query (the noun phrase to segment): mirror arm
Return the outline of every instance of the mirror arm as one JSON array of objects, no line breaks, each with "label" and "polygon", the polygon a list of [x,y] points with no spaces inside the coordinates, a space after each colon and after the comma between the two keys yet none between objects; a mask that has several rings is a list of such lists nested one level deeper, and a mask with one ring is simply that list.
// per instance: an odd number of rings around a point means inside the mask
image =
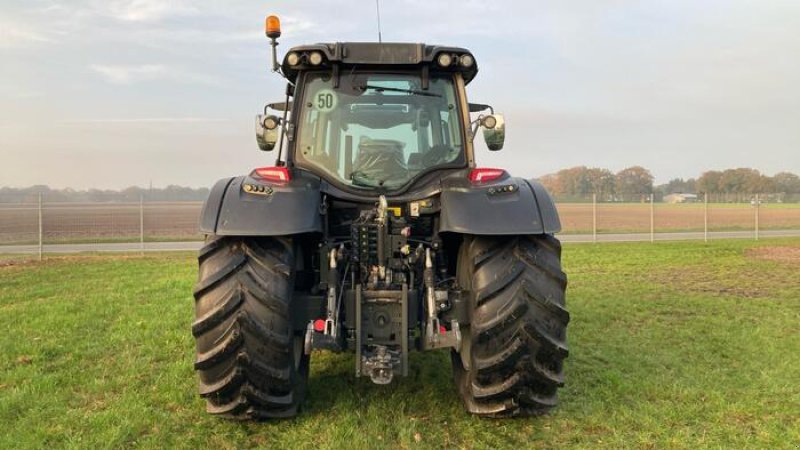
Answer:
[{"label": "mirror arm", "polygon": [[473,143],[476,136],[482,120],[484,116],[483,115],[479,115],[477,119],[476,119],[470,123],[470,138]]}]

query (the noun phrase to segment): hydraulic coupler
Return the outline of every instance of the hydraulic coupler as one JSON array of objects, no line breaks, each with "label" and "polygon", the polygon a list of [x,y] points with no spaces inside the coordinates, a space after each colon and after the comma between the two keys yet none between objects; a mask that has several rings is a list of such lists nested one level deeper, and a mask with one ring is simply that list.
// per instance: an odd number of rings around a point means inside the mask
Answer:
[{"label": "hydraulic coupler", "polygon": [[446,347],[454,348],[456,351],[460,351],[461,339],[461,335],[459,325],[457,320],[452,320],[450,324],[450,331],[441,325],[438,315],[437,303],[447,301],[448,290],[435,290],[433,263],[430,249],[426,249],[425,256],[425,262],[423,274],[423,279],[425,287],[426,313],[427,314],[426,321],[425,333],[423,341],[423,348],[427,350]]}]

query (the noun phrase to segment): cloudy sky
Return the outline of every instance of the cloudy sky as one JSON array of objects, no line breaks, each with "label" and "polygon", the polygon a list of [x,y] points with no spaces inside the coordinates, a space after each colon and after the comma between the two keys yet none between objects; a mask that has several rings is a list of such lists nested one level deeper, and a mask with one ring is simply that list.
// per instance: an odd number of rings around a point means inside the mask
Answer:
[{"label": "cloudy sky", "polygon": [[[800,7],[798,0],[543,1],[383,0],[381,4],[383,40],[452,44],[472,49],[481,71],[471,86],[470,98],[506,113],[508,132],[505,150],[491,154],[480,144],[478,158],[481,165],[506,167],[519,176],[536,176],[574,165],[598,166],[618,170],[637,163],[651,169],[659,183],[674,177],[692,177],[706,170],[750,165],[770,175],[783,170],[800,173]],[[224,2],[200,0],[2,0],[0,14],[0,186],[47,185],[82,189],[175,184],[205,187],[217,179],[271,163],[275,156],[258,152],[253,135],[253,117],[267,101],[282,100],[283,82],[268,70],[268,42],[263,35],[263,16],[276,12],[283,21],[280,51],[301,43],[376,40],[375,0],[252,1]]]}]

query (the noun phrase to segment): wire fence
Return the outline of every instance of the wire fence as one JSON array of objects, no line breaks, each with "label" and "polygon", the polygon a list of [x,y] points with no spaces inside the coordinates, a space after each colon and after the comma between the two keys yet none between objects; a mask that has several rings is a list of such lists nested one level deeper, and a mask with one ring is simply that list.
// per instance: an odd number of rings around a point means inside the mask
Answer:
[{"label": "wire fence", "polygon": [[784,198],[775,194],[757,194],[739,197],[734,201],[732,195],[724,194],[665,196],[658,200],[654,194],[639,194],[623,201],[592,195],[565,199],[555,198],[561,220],[564,235],[588,235],[596,242],[612,235],[635,235],[640,239],[657,240],[661,237],[684,237],[688,239],[709,239],[713,237],[734,237],[751,236],[755,239],[768,235],[785,235],[800,234],[800,203],[791,203],[776,199]]},{"label": "wire fence", "polygon": [[657,201],[653,195],[643,194],[636,202],[602,201],[595,195],[566,201],[556,200],[563,228],[565,234],[590,234],[594,236],[606,234],[646,233],[653,234],[702,232],[706,240],[709,233],[744,231],[752,232],[754,238],[758,238],[761,231],[784,230],[800,230],[800,203],[772,202],[766,199],[775,198],[770,194],[756,194],[737,202],[722,202],[718,200],[724,196],[707,195],[680,197]]},{"label": "wire fence", "polygon": [[[64,244],[87,244],[118,243],[139,244],[141,250],[146,242],[198,241],[204,239],[199,230],[199,217],[203,202],[175,202],[147,201],[143,198],[138,202],[95,202],[91,203],[49,202],[41,197],[34,202],[28,200],[17,203],[0,203],[0,253],[30,252],[33,245],[40,252],[55,245]],[[127,249],[136,250],[135,246],[128,245]]]},{"label": "wire fence", "polygon": [[[561,238],[566,241],[649,240],[654,241],[668,238],[707,239],[722,237],[751,237],[755,239],[772,235],[800,235],[800,203],[785,202],[783,196],[768,194],[734,197],[729,195],[669,196],[658,198],[650,194],[634,195],[624,199],[593,195],[579,197],[555,198],[562,224]],[[137,202],[50,202],[41,197],[32,199],[27,197],[16,203],[0,203],[0,254],[21,253],[44,253],[58,249],[94,250],[115,249],[130,251],[161,248],[151,243],[197,242],[204,239],[198,228],[202,202],[175,202],[149,201],[143,197]],[[98,248],[99,244],[128,244],[123,246]]]}]

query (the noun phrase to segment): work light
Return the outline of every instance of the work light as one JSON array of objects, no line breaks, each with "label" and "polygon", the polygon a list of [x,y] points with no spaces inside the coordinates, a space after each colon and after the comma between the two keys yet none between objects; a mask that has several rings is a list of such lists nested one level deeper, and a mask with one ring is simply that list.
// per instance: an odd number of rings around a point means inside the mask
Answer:
[{"label": "work light", "polygon": [[447,67],[451,65],[452,61],[452,57],[451,55],[446,53],[443,53],[438,56],[437,61],[439,65],[443,67]]},{"label": "work light", "polygon": [[322,63],[323,58],[321,53],[317,51],[314,51],[309,54],[308,58],[308,62],[312,65],[316,66]]}]

